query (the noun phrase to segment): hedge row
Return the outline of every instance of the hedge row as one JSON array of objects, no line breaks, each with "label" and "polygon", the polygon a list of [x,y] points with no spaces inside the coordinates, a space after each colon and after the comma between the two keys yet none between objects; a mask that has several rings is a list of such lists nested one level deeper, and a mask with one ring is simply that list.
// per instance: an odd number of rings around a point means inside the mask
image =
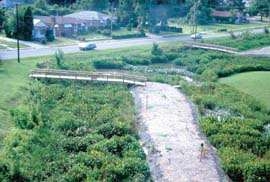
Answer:
[{"label": "hedge row", "polygon": [[130,32],[132,33],[120,34],[114,34],[112,35],[112,39],[123,39],[132,38],[136,38],[145,37],[146,35],[145,33],[137,32]]}]

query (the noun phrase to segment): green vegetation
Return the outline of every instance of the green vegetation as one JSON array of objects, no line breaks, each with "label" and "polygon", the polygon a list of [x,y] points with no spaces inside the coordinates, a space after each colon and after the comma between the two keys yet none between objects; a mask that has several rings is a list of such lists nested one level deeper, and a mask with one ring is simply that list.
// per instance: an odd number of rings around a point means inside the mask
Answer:
[{"label": "green vegetation", "polygon": [[[0,84],[1,82],[0,96],[0,141],[2,141],[2,138],[10,131],[10,127],[13,126],[10,116],[9,111],[13,108],[19,103],[20,103],[20,98],[24,95],[28,82],[28,75],[30,70],[36,67],[36,63],[43,61],[47,59],[41,58],[31,58],[26,61],[24,60],[19,64],[16,63],[16,61],[10,61],[4,62],[0,64]],[[1,149],[1,144],[0,147]]]},{"label": "green vegetation", "polygon": [[[12,48],[17,48],[17,43],[16,42],[8,41],[4,40],[0,38],[0,42],[1,46],[0,44],[1,48],[0,49],[7,49],[7,47]],[[20,43],[20,48],[24,48],[29,47],[27,45]]]},{"label": "green vegetation", "polygon": [[230,85],[248,94],[249,94],[263,103],[270,109],[270,78],[270,72],[246,72],[248,73],[243,73],[220,79],[220,82],[226,84]]},{"label": "green vegetation", "polygon": [[[53,67],[57,68],[57,62],[55,56],[46,56],[48,57],[32,58],[22,59],[20,64],[17,64],[16,60],[5,61],[0,64],[0,84],[1,82],[0,97],[0,142],[2,139],[11,129],[13,125],[12,121],[10,117],[9,111],[19,103],[20,103],[20,98],[25,94],[25,90],[29,82],[28,75],[31,69],[34,69],[36,66],[41,67],[45,67],[50,66],[53,62]],[[76,54],[69,54],[65,56],[64,66],[68,65],[69,69],[84,70],[90,71],[94,69],[93,65],[93,61],[101,58],[102,57],[107,58],[112,57],[113,54],[116,58],[120,58],[125,55],[129,55],[132,56],[138,54],[144,54],[150,51],[151,47],[147,46],[142,46],[134,48],[137,50],[134,50],[129,48],[123,49],[100,51],[88,52],[84,52]]]},{"label": "green vegetation", "polygon": [[110,39],[110,37],[102,34],[100,33],[93,32],[89,32],[89,33],[84,34],[77,37],[79,39],[77,40],[88,41],[99,40],[103,40]]},{"label": "green vegetation", "polygon": [[270,70],[270,64],[269,59],[263,58],[258,60],[253,58],[245,57],[240,57],[228,54],[218,52],[201,50],[194,50],[181,48],[183,49],[178,50],[182,53],[174,61],[176,65],[183,66],[187,68],[190,71],[200,75],[200,78],[207,81],[215,81],[219,77],[225,77],[237,73],[245,72],[250,71],[266,71]]},{"label": "green vegetation", "polygon": [[[203,131],[207,136],[212,144],[217,148],[223,168],[233,181],[253,181],[252,179],[260,179],[265,182],[269,179],[270,169],[270,163],[268,155],[270,143],[269,132],[265,127],[270,124],[270,115],[269,111],[261,102],[250,96],[230,86],[215,82],[218,78],[231,75],[236,73],[255,70],[269,70],[269,60],[265,59],[258,59],[239,57],[210,51],[194,50],[187,50],[186,54],[177,59],[176,64],[185,66],[191,71],[197,73],[198,79],[203,80],[202,85],[182,84],[183,89],[192,99],[198,106],[201,115],[200,124]],[[266,88],[260,85],[260,89]],[[265,94],[268,91],[264,90]]]},{"label": "green vegetation", "polygon": [[112,39],[121,39],[130,38],[134,38],[145,37],[146,36],[144,32],[133,31],[125,30],[121,29],[123,30],[119,31],[113,32],[112,37]]},{"label": "green vegetation", "polygon": [[204,42],[211,43],[226,46],[236,48],[240,50],[246,50],[255,48],[259,48],[265,46],[269,46],[270,44],[270,35],[269,33],[263,34],[255,34],[253,35],[249,33],[246,33],[241,36],[236,38],[236,39],[230,37],[220,38],[212,40],[207,40]]},{"label": "green vegetation", "polygon": [[55,83],[50,82],[48,83],[32,83],[25,93],[25,98],[19,107],[11,110],[11,113],[16,129],[11,131],[4,141],[4,146],[0,154],[1,167],[0,180],[23,181],[57,181],[61,180],[82,181],[146,181],[149,177],[149,169],[145,159],[144,153],[139,144],[134,129],[134,111],[132,98],[127,89],[123,86],[111,86],[82,84],[75,84],[71,82]]},{"label": "green vegetation", "polygon": [[[214,23],[206,25],[198,25],[197,30],[199,32],[220,32],[239,31],[243,31],[253,29],[263,28],[269,24],[261,22],[257,22],[255,23],[237,24],[218,23]],[[170,26],[181,27],[183,28],[183,33],[188,34],[192,33],[193,29],[193,26],[184,21],[186,20],[182,18],[173,18],[168,20],[168,23]]]},{"label": "green vegetation", "polygon": [[18,38],[22,40],[32,40],[33,21],[32,9],[28,6],[29,7],[20,7],[18,10],[18,20],[20,24],[18,24],[18,29],[17,27],[17,23],[16,14],[13,12],[8,12],[11,14],[8,14],[6,22],[4,24],[4,29],[7,37],[14,38]]},{"label": "green vegetation", "polygon": [[[54,82],[34,83],[30,88],[26,87],[28,69],[34,67],[36,63],[40,61],[44,62],[44,58],[39,60],[31,59],[23,64],[28,64],[18,73],[14,62],[5,62],[2,66],[3,70],[0,74],[0,81],[4,79],[4,88],[0,93],[9,95],[0,97],[0,103],[6,123],[13,121],[13,125],[16,129],[10,131],[5,140],[1,157],[8,156],[0,164],[11,178],[13,174],[34,179],[38,176],[47,176],[41,172],[47,169],[50,164],[55,171],[49,171],[50,177],[44,179],[72,178],[76,174],[79,179],[103,180],[136,179],[148,179],[149,169],[145,164],[145,160],[137,144],[136,135],[132,128],[134,112],[130,96],[125,87],[115,86],[76,84],[68,82]],[[200,113],[200,124],[203,131],[208,137],[211,143],[217,148],[223,168],[233,181],[268,181],[270,172],[270,136],[269,132],[270,111],[259,100],[231,86],[218,82],[219,78],[249,71],[270,71],[270,60],[266,58],[258,58],[240,57],[218,52],[201,50],[187,49],[177,45],[158,45],[114,50],[88,52],[70,55],[66,55],[63,64],[67,69],[92,70],[99,68],[111,68],[120,63],[122,69],[139,72],[146,75],[151,80],[179,85],[197,105]],[[179,68],[179,67],[194,74],[195,84],[184,82],[177,73],[166,71],[172,68]],[[57,146],[57,153],[53,156],[57,162],[53,164],[49,162],[52,156],[48,155],[47,162],[43,162],[42,152],[50,154],[51,148],[40,148],[48,145],[53,147]],[[106,133],[99,134],[99,128],[104,125],[109,128],[116,128],[115,133],[108,137],[106,129],[100,129]],[[91,132],[78,137],[76,132],[82,127],[90,128]],[[48,66],[57,67],[56,57],[48,57]],[[100,140],[88,147],[87,142],[96,137]],[[127,141],[132,143],[132,151],[124,147]],[[106,157],[107,155],[116,169],[112,170]],[[91,164],[80,162],[90,156]],[[9,77],[7,70],[14,72],[14,77]],[[13,97],[18,108],[12,108]],[[16,139],[17,141],[15,147],[8,147]],[[119,122],[128,124],[119,129]],[[28,166],[31,160],[40,161]],[[46,167],[37,167],[42,161]],[[18,146],[19,150],[10,151]],[[158,69],[164,69],[164,72],[159,72]],[[115,126],[107,126],[108,122]],[[131,174],[128,169],[136,172]],[[63,120],[69,126],[63,125]],[[255,86],[262,89],[267,87]],[[12,117],[8,114],[11,109]],[[101,159],[97,164],[96,159]],[[38,64],[41,68],[44,64]],[[114,107],[115,103],[120,107]],[[16,160],[16,156],[22,156]],[[109,119],[98,119],[108,117]],[[124,100],[119,98],[124,96]],[[69,127],[73,129],[65,130]],[[21,97],[25,99],[17,99]]]}]

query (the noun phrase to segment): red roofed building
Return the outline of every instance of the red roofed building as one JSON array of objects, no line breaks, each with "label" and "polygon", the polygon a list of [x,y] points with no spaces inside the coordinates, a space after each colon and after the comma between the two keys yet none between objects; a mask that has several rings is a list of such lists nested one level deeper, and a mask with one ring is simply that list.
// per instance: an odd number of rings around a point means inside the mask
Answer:
[{"label": "red roofed building", "polygon": [[216,10],[212,10],[212,15],[215,21],[217,22],[234,23],[238,24],[243,23],[247,23],[247,19],[246,18],[243,14],[239,12],[223,11]]}]

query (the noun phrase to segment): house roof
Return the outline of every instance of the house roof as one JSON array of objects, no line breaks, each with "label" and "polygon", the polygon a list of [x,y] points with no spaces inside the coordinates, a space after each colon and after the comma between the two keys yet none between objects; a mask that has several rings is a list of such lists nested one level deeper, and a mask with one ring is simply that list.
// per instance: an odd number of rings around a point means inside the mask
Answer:
[{"label": "house roof", "polygon": [[232,12],[227,11],[223,11],[213,10],[212,12],[212,16],[217,17],[221,17],[228,18],[234,16],[230,13]]},{"label": "house roof", "polygon": [[84,21],[79,19],[69,17],[59,16],[35,16],[34,18],[38,20],[39,20],[45,24],[49,26],[53,26],[57,24],[59,25],[68,24],[80,24],[84,23]]},{"label": "house roof", "polygon": [[33,19],[33,25],[36,27],[47,27],[47,25],[40,20],[38,19]]},{"label": "house roof", "polygon": [[75,18],[77,19],[91,21],[96,20],[100,21],[101,20],[105,20],[110,19],[110,16],[103,13],[102,13],[95,11],[82,11],[74,13],[64,16],[64,17]]}]

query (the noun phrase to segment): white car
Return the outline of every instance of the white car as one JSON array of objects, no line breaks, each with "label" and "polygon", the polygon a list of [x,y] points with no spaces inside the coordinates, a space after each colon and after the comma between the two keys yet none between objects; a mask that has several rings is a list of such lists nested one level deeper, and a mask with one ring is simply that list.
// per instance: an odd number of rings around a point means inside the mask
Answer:
[{"label": "white car", "polygon": [[79,45],[78,45],[80,50],[84,51],[88,50],[92,50],[96,48],[96,44],[92,43],[88,43],[90,42],[86,43],[79,43]]},{"label": "white car", "polygon": [[190,37],[193,39],[202,39],[203,38],[201,33],[195,33],[197,34],[192,34]]}]

